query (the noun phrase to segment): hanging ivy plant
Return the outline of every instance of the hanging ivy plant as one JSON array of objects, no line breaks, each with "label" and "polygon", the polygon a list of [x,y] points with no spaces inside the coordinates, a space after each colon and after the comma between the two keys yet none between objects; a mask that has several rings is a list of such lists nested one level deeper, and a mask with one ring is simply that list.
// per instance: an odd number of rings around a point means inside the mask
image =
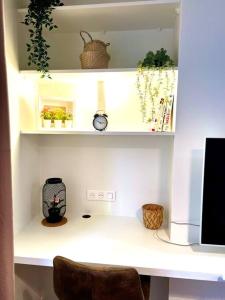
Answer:
[{"label": "hanging ivy plant", "polygon": [[29,26],[29,32],[30,42],[26,44],[27,48],[28,56],[28,66],[34,65],[37,71],[41,72],[41,76],[42,78],[46,77],[51,78],[49,71],[49,61],[50,59],[48,55],[48,50],[49,46],[46,40],[43,36],[43,30],[46,29],[50,31],[58,27],[53,22],[52,13],[55,8],[64,4],[59,0],[31,0],[28,6],[28,12],[25,17],[23,24]]},{"label": "hanging ivy plant", "polygon": [[175,76],[174,63],[172,59],[167,55],[167,51],[162,48],[155,53],[151,51],[148,52],[143,60],[138,63],[137,74],[137,86],[138,94],[140,102],[140,110],[142,114],[142,119],[144,123],[151,123],[152,130],[161,131],[165,130],[166,131],[170,131],[169,121],[165,119],[172,116],[168,116],[168,112],[171,114],[173,102],[174,89],[175,85]]}]

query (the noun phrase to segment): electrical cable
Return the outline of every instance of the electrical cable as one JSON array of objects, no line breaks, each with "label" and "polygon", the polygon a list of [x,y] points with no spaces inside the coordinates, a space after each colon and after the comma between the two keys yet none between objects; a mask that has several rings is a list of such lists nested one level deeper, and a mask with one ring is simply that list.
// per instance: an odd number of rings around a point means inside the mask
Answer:
[{"label": "electrical cable", "polygon": [[[158,230],[156,230],[154,234],[154,238],[155,237],[159,240],[168,244],[170,244],[178,246],[185,246],[183,247],[188,246],[198,245],[200,244],[196,242],[196,243],[183,244],[172,242],[168,240],[161,238],[158,233]],[[198,227],[201,225],[196,224],[183,222],[179,222],[171,221],[170,223],[176,224],[179,225],[189,225]]]},{"label": "electrical cable", "polygon": [[189,225],[198,227],[201,225],[191,223],[181,222],[171,221],[170,223],[176,224],[179,225]]}]

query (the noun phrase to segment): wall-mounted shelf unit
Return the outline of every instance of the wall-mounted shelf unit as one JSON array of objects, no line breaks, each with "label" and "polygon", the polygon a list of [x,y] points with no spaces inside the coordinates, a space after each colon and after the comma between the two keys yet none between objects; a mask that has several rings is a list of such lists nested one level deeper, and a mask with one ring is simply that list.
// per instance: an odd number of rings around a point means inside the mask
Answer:
[{"label": "wall-mounted shelf unit", "polygon": [[[175,99],[173,124],[171,132],[150,132],[149,124],[143,123],[140,111],[140,102],[137,96],[137,64],[149,50],[167,49],[169,55],[177,62],[178,52],[179,15],[179,0],[135,1],[104,1],[96,0],[94,5],[92,0],[80,1],[64,0],[65,6],[55,9],[54,16],[59,29],[45,34],[50,46],[49,51],[52,80],[40,79],[40,74],[27,67],[27,57],[26,44],[28,36],[27,27],[20,23],[18,27],[19,55],[20,77],[19,91],[20,113],[20,139],[18,161],[23,167],[19,167],[18,188],[15,192],[16,231],[25,226],[34,215],[40,212],[41,187],[46,178],[57,176],[64,178],[68,191],[68,202],[69,212],[72,216],[87,209],[92,212],[134,216],[144,202],[149,201],[149,194],[152,202],[164,204],[166,208],[170,193],[172,148],[175,131],[176,99]],[[111,59],[108,69],[81,70],[79,57],[84,48],[79,33],[80,29],[90,31],[94,39],[110,42],[109,52]],[[72,129],[43,129],[40,124],[40,104],[49,101],[73,102],[74,122]],[[92,124],[93,116],[97,110],[97,81],[104,81],[106,109],[109,123],[106,131],[102,132],[95,131]],[[87,188],[95,187],[104,188],[111,187],[118,192],[117,202],[110,206],[87,202],[85,197]],[[18,11],[18,22],[23,21],[26,11],[24,2]],[[23,213],[19,206],[22,198],[28,208]],[[177,80],[178,67],[175,71]],[[129,192],[132,184],[132,193]]]}]

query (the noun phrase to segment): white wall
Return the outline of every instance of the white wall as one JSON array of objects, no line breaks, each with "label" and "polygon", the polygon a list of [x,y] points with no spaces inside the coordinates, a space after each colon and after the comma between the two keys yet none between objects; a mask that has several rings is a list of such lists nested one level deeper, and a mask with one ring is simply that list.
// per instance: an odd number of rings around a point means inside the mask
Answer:
[{"label": "white wall", "polygon": [[[39,299],[48,300],[54,300],[58,299],[54,293],[53,282],[53,268],[47,267],[30,266],[17,264],[15,265],[16,283],[16,289],[17,293],[16,296],[16,300],[41,300]],[[169,283],[167,278],[153,277],[151,278],[150,299],[148,300],[168,300],[168,295]],[[123,300],[128,300],[127,298]]]},{"label": "white wall", "polygon": [[[40,145],[40,187],[48,177],[62,177],[67,187],[68,215],[73,217],[80,213],[87,212],[94,213],[103,213],[115,215],[134,216],[139,215],[142,204],[151,202],[156,203],[160,203],[165,206],[166,212],[168,205],[170,192],[171,156],[172,151],[173,137],[168,137],[122,136],[41,136]],[[86,189],[115,190],[117,194],[117,198],[115,203],[99,202],[86,200]]]},{"label": "white wall", "polygon": [[19,116],[18,109],[19,105],[18,102],[17,85],[15,84],[17,81],[18,68],[17,47],[17,41],[15,28],[16,12],[16,5],[15,1],[11,0],[8,1],[4,0],[3,5],[4,18],[5,50],[7,75],[8,87],[8,96],[10,119],[11,152],[12,178],[12,196],[14,201],[14,194],[18,192],[17,185],[14,179],[16,177],[17,171],[18,160],[17,159],[17,147],[19,136]]},{"label": "white wall", "polygon": [[[222,56],[225,51],[225,45],[223,37],[225,36],[225,20],[224,16],[225,4],[224,0],[183,0],[181,7],[181,24],[180,45],[179,68],[178,99],[176,133],[174,144],[173,179],[173,194],[171,206],[171,218],[173,221],[194,222],[199,223],[200,215],[202,168],[204,141],[206,136],[213,137],[225,137],[225,121],[224,117],[225,111],[225,96],[224,79],[225,61]],[[187,241],[188,236],[192,239],[190,230],[182,226],[177,226],[173,225],[171,228],[171,239],[177,241]],[[180,233],[180,227],[184,230]]]},{"label": "white wall", "polygon": [[[203,155],[204,149],[204,141],[206,136],[213,137],[225,137],[225,90],[224,86],[225,72],[225,61],[222,57],[225,52],[225,45],[224,41],[225,31],[225,20],[224,16],[225,6],[224,0],[182,0],[181,11],[181,28],[180,43],[178,96],[177,115],[176,134],[174,142],[173,181],[173,192],[171,206],[171,221],[194,222],[199,223],[200,217],[201,189]],[[225,288],[224,283],[216,283],[188,280],[170,279],[169,299],[172,300],[204,300],[220,300],[225,299]],[[198,240],[198,232],[194,232],[191,227],[181,226],[172,224],[171,229],[171,240],[180,243],[190,242]]]},{"label": "white wall", "polygon": [[16,294],[16,300],[58,300],[54,292],[53,285],[53,268],[47,267],[34,266],[26,265],[15,264],[15,274],[16,278],[15,282]]},{"label": "white wall", "polygon": [[218,282],[210,282],[194,280],[193,280],[170,279],[169,288],[169,300],[202,300],[224,300],[225,298],[225,286],[224,282],[216,283]]},{"label": "white wall", "polygon": [[37,173],[39,179],[38,158],[36,155],[38,150],[35,144],[35,139],[26,140],[26,137],[21,141],[20,134],[20,124],[19,93],[20,79],[19,75],[18,62],[17,28],[16,1],[8,0],[3,2],[4,4],[5,39],[6,57],[7,70],[8,90],[9,101],[10,121],[11,149],[12,184],[13,204],[13,209],[14,233],[16,233],[35,215],[35,204],[30,200],[34,197],[37,198],[38,195],[34,196],[37,190],[34,183],[37,182]]}]

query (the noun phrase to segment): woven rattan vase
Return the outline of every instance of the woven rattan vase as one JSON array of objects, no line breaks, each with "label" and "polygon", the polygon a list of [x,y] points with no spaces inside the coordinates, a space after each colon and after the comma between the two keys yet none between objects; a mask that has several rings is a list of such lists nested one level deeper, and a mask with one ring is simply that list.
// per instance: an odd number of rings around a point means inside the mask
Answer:
[{"label": "woven rattan vase", "polygon": [[145,227],[151,229],[157,229],[162,225],[163,219],[163,206],[155,204],[146,204],[142,206],[143,212],[143,219]]},{"label": "woven rattan vase", "polygon": [[[111,43],[104,43],[103,41],[97,40],[93,40],[92,36],[87,32],[85,31],[80,31],[80,35],[83,40],[84,44],[84,48],[83,51],[80,56],[81,66],[82,69],[95,69],[108,68],[108,64],[110,59],[110,57],[106,50],[107,46],[111,45],[109,44]],[[84,33],[90,40],[88,43],[85,39]]]},{"label": "woven rattan vase", "polygon": [[101,69],[108,68],[108,64],[110,59],[110,57],[107,53],[98,51],[85,51],[80,55],[81,67],[83,69]]}]

